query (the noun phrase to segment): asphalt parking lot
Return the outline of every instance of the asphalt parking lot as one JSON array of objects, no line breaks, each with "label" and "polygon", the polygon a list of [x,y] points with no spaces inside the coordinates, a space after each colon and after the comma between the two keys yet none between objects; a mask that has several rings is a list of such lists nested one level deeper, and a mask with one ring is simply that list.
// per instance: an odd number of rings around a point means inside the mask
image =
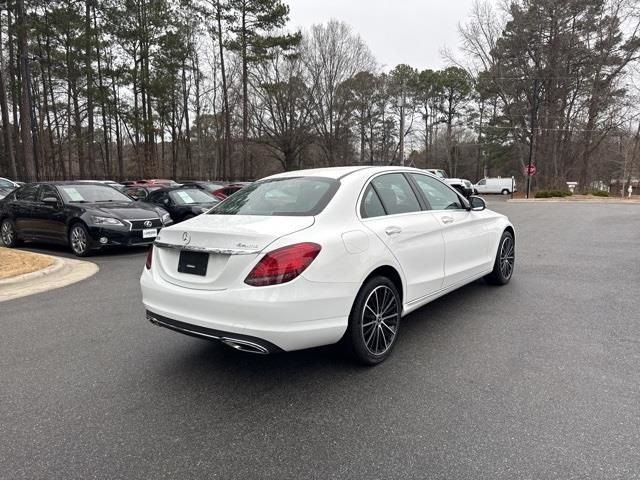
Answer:
[{"label": "asphalt parking lot", "polygon": [[[517,267],[512,283],[499,289],[477,281],[407,316],[393,356],[377,368],[357,368],[334,347],[264,357],[239,353],[217,343],[191,338],[152,326],[144,317],[138,284],[145,251],[119,251],[93,257],[101,272],[88,280],[63,289],[0,304],[0,479],[155,479],[252,478],[387,479],[629,479],[640,478],[640,213],[639,205],[575,204],[512,204],[490,198],[490,207],[509,215],[517,229]],[[68,255],[65,250],[35,247],[37,251]]]}]

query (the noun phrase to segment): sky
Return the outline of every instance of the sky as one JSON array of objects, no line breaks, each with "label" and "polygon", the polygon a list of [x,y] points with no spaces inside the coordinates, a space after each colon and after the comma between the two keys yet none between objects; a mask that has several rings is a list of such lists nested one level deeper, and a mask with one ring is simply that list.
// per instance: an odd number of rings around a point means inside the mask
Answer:
[{"label": "sky", "polygon": [[418,69],[445,67],[447,63],[440,53],[445,45],[454,52],[459,44],[458,25],[468,17],[474,0],[287,0],[290,7],[290,27],[295,28],[308,29],[312,24],[324,23],[333,18],[348,23],[365,41],[384,70],[389,70],[402,62]]}]

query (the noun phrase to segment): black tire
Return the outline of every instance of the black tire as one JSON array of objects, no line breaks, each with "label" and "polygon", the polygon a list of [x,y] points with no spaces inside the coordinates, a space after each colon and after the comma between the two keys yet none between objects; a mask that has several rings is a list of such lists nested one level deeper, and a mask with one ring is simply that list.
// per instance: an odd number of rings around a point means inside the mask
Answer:
[{"label": "black tire", "polygon": [[503,189],[501,193],[503,195],[507,195],[511,192],[507,189]]},{"label": "black tire", "polygon": [[85,225],[79,222],[72,225],[69,231],[68,238],[69,246],[75,255],[79,257],[85,257],[91,254],[91,238]]},{"label": "black tire", "polygon": [[489,283],[495,285],[504,285],[508,283],[512,277],[515,266],[515,241],[511,231],[505,230],[502,235],[499,243],[494,264],[493,271],[484,278]]},{"label": "black tire", "polygon": [[[398,337],[402,307],[400,296],[394,284],[387,277],[377,276],[368,280],[360,290],[356,298],[350,314],[348,327],[343,342],[350,355],[360,363],[370,366],[377,365],[389,357]],[[374,310],[379,311],[376,315]]]},{"label": "black tire", "polygon": [[7,218],[0,223],[0,236],[2,239],[2,244],[6,247],[11,248],[15,247],[20,243],[14,223],[11,219]]}]

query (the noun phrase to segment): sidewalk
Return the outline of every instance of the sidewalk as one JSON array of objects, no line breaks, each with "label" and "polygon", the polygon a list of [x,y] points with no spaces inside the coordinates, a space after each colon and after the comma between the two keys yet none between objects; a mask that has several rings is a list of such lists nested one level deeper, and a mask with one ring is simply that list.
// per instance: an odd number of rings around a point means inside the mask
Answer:
[{"label": "sidewalk", "polygon": [[7,278],[0,280],[0,302],[39,293],[67,286],[85,279],[97,273],[99,269],[97,265],[90,262],[38,254],[30,254],[42,256],[52,261],[50,265],[37,271]]}]

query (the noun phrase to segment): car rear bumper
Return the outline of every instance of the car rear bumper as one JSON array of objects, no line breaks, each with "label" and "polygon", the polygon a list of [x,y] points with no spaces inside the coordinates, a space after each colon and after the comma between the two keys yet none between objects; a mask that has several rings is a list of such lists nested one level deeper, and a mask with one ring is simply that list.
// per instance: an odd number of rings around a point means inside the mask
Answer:
[{"label": "car rear bumper", "polygon": [[145,269],[141,277],[142,296],[149,320],[156,324],[193,336],[222,340],[234,347],[243,350],[232,344],[234,339],[248,341],[264,348],[266,353],[297,350],[335,343],[341,339],[347,327],[350,310],[358,289],[357,285],[338,283],[324,283],[310,282],[301,276],[292,282],[278,286],[237,288],[217,291],[189,289],[172,284]]}]

